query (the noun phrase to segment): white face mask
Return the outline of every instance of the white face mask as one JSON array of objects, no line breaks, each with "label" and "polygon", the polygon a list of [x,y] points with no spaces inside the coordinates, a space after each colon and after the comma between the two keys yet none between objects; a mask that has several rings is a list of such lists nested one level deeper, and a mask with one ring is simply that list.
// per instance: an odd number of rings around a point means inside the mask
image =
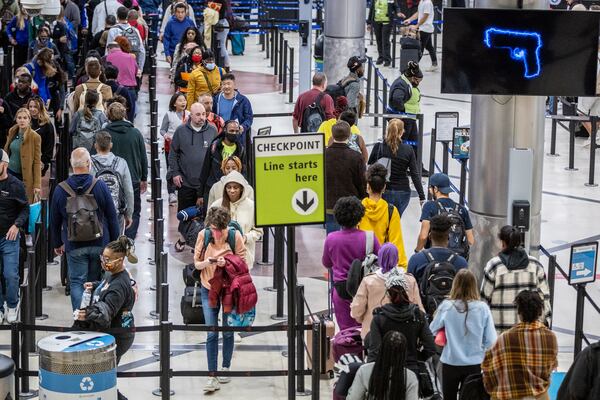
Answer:
[{"label": "white face mask", "polygon": [[205,65],[206,69],[211,70],[212,70],[217,66],[213,63],[208,63]]}]

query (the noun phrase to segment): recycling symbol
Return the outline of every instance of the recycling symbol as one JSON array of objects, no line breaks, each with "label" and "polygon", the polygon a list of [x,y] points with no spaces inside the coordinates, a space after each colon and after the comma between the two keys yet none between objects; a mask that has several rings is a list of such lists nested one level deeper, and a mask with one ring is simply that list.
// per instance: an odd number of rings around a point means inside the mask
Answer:
[{"label": "recycling symbol", "polygon": [[94,383],[91,377],[85,377],[81,380],[80,385],[80,389],[83,391],[90,391],[93,389],[94,385]]}]

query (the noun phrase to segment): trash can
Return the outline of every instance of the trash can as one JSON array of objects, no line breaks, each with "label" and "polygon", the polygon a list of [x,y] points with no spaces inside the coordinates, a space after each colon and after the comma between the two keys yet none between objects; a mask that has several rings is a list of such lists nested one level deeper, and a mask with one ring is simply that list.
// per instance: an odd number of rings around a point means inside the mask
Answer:
[{"label": "trash can", "polygon": [[82,399],[105,400],[117,400],[117,393],[116,344],[113,336],[96,332],[68,332],[45,337],[38,342],[39,364],[39,400],[69,400]]},{"label": "trash can", "polygon": [[0,399],[14,399],[14,364],[13,360],[9,357],[0,354]]}]

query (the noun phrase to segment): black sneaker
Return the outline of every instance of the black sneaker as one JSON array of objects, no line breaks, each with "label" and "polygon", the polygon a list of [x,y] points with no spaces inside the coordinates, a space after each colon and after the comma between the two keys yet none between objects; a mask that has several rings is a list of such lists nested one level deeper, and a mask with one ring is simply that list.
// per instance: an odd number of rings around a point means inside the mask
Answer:
[{"label": "black sneaker", "polygon": [[378,60],[377,58],[376,65],[380,65],[384,63],[384,60],[381,58],[379,58]]},{"label": "black sneaker", "polygon": [[430,175],[429,171],[427,169],[423,168],[422,167],[422,172],[421,176],[424,177],[429,177]]},{"label": "black sneaker", "polygon": [[385,66],[383,67],[389,67],[391,65],[391,61],[387,60],[386,60],[383,65]]}]

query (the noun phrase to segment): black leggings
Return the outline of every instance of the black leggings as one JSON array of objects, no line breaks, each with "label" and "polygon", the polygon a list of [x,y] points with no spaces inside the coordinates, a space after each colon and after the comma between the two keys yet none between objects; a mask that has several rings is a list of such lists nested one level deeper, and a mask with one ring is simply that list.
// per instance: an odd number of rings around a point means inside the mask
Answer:
[{"label": "black leggings", "polygon": [[424,50],[427,49],[430,55],[431,59],[432,65],[437,65],[437,56],[435,48],[433,46],[433,42],[432,37],[433,33],[429,33],[421,31],[419,33],[420,37],[421,47],[421,59],[424,54]]},{"label": "black leggings", "polygon": [[444,400],[456,400],[459,392],[459,387],[469,375],[475,374],[481,372],[481,365],[459,366],[455,366],[446,364],[442,364],[442,388]]}]

